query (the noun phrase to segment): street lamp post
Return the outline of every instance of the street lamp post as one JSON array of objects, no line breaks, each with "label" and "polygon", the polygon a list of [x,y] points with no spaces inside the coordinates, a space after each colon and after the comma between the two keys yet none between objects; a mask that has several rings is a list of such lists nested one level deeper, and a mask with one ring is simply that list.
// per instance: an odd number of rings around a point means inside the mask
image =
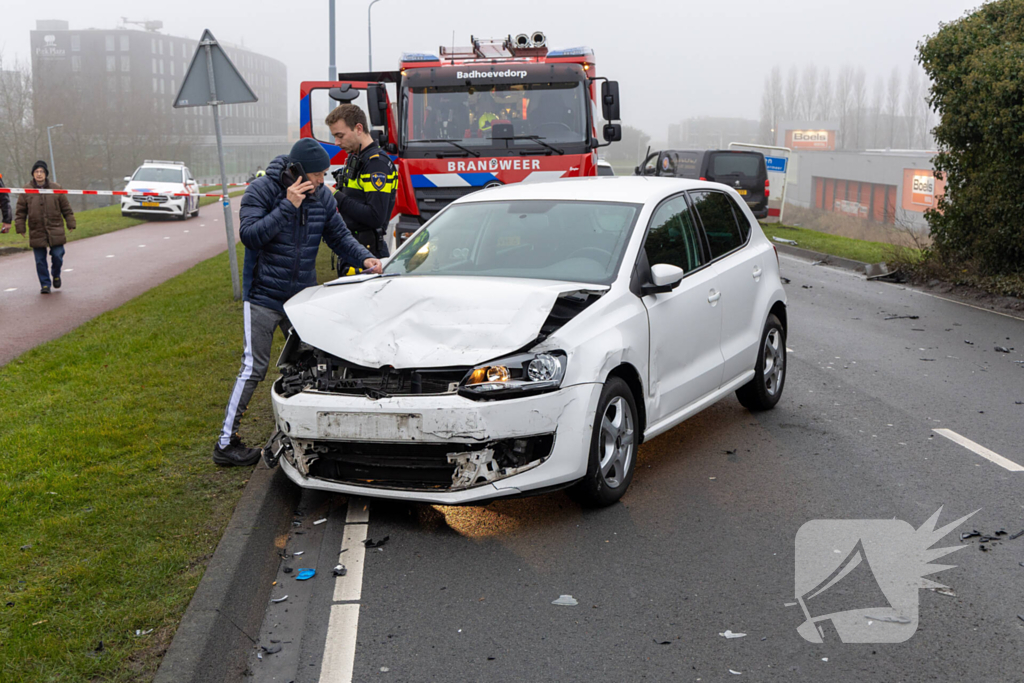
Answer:
[{"label": "street lamp post", "polygon": [[368,71],[372,72],[372,37],[371,14],[372,6],[380,0],[371,0],[368,6]]},{"label": "street lamp post", "polygon": [[329,61],[330,59],[328,80],[333,81],[337,78],[337,74],[335,55],[336,57],[335,42],[335,26],[336,22],[335,11],[335,0],[329,0]]},{"label": "street lamp post", "polygon": [[50,171],[54,182],[57,182],[57,179],[54,160],[51,135],[50,131],[54,128],[58,128],[63,126],[63,124],[55,124],[47,127],[47,133],[50,156]]}]

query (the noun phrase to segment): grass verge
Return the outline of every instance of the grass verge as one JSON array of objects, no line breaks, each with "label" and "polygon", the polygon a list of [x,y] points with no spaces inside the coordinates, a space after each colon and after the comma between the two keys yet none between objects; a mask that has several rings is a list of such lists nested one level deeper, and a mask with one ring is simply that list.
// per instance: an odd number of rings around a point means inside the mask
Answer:
[{"label": "grass verge", "polygon": [[762,224],[762,229],[770,241],[773,236],[796,241],[798,247],[821,253],[868,263],[876,263],[894,259],[894,250],[899,250],[904,258],[913,259],[918,250],[897,247],[886,243],[859,240],[803,228],[773,224]]},{"label": "grass verge", "polygon": [[[56,340],[34,348],[0,369],[0,410],[5,417],[0,440],[0,591],[0,680],[9,683],[64,681],[150,681],[212,554],[250,473],[249,469],[219,469],[211,463],[210,453],[237,370],[242,346],[242,304],[232,300],[226,252],[203,263]],[[257,391],[242,428],[242,437],[256,445],[270,434],[272,423],[268,391],[275,368]],[[328,251],[320,257],[321,281],[327,277]]]},{"label": "grass verge", "polygon": [[[146,221],[146,219],[122,217],[119,204],[75,213],[77,228],[66,232],[68,242],[74,241],[107,233],[138,225]],[[26,250],[30,249],[28,237],[17,234],[12,223],[11,231],[6,234],[0,234],[0,249],[12,248]],[[200,207],[219,200],[214,197],[202,197],[200,201]],[[230,193],[231,197],[243,195],[244,189]],[[16,198],[12,204],[12,215],[14,210]]]}]

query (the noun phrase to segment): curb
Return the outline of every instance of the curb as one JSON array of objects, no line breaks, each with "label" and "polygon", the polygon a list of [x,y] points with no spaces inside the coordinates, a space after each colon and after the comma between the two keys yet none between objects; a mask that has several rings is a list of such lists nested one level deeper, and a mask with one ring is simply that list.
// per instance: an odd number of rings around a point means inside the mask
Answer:
[{"label": "curb", "polygon": [[771,241],[769,237],[772,244],[781,252],[791,255],[809,259],[815,261],[819,261],[824,259],[828,259],[828,265],[863,273],[867,264],[859,261],[839,257]]},{"label": "curb", "polygon": [[280,561],[275,543],[277,537],[286,534],[299,497],[299,491],[279,468],[270,470],[261,462],[254,470],[157,671],[153,683],[221,683],[225,681],[242,681],[245,677],[249,654],[257,639]]}]

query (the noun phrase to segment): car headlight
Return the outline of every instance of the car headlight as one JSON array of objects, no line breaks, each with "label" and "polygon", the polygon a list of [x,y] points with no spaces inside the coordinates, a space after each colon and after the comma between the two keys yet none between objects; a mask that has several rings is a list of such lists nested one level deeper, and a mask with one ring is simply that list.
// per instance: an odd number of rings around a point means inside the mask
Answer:
[{"label": "car headlight", "polygon": [[567,357],[561,350],[552,352],[520,354],[494,361],[474,368],[462,382],[459,388],[460,394],[472,398],[508,398],[557,389],[564,377]]}]

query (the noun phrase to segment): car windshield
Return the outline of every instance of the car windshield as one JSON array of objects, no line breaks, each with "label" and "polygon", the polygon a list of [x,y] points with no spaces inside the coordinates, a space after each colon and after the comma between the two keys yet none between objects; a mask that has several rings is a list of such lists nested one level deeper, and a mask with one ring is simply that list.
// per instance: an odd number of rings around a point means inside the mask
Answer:
[{"label": "car windshield", "polygon": [[[492,147],[491,127],[498,124],[510,124],[512,136],[538,136],[548,143],[588,141],[586,109],[588,102],[583,82],[570,83],[532,83],[495,84],[488,86],[434,86],[407,88],[407,115],[404,125],[407,142],[414,143],[435,140],[451,140],[468,147]],[[512,146],[524,146],[528,141],[517,141]]]},{"label": "car windshield", "polygon": [[182,183],[182,170],[175,168],[144,167],[137,170],[133,178],[134,181],[139,181],[169,183]]},{"label": "car windshield", "polygon": [[614,279],[640,208],[637,204],[556,200],[489,202],[453,204],[441,213],[423,230],[401,248],[384,269],[384,275],[423,275],[512,277],[606,284]]}]

